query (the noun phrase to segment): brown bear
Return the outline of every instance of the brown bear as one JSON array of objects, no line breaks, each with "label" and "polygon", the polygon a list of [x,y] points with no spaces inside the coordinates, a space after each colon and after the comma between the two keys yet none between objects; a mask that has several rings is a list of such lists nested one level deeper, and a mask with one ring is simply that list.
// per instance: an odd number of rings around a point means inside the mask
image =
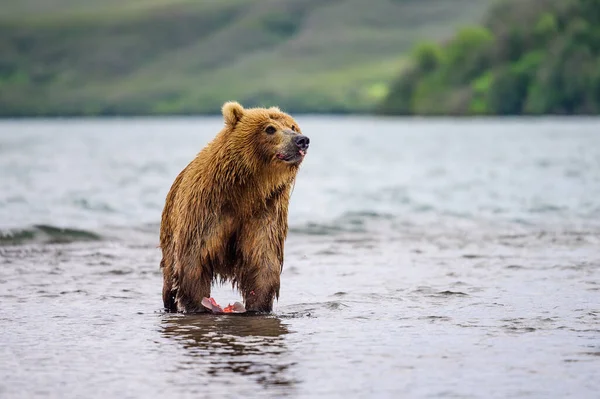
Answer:
[{"label": "brown bear", "polygon": [[288,228],[288,205],[295,178],[309,146],[309,138],[303,135],[296,121],[289,115],[274,107],[245,109],[235,101],[223,104],[224,127],[216,136],[187,166],[176,178],[167,196],[161,222],[160,245],[162,252],[161,267],[163,271],[163,302],[167,311],[184,312],[202,312],[206,310],[201,304],[203,297],[210,297],[211,285],[214,281],[224,282],[229,281],[240,291],[248,311],[271,312],[274,298],[279,298],[280,280],[284,257],[284,243]]}]

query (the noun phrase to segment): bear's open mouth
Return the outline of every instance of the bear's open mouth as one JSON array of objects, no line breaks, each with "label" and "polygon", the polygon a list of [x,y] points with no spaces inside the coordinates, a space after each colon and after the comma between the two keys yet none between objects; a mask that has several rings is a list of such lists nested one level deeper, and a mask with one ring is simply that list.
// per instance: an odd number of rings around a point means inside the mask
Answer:
[{"label": "bear's open mouth", "polygon": [[304,156],[306,155],[306,151],[302,150],[298,150],[298,152],[290,154],[284,153],[277,153],[276,156],[279,159],[285,162],[292,163],[297,163],[303,160]]}]

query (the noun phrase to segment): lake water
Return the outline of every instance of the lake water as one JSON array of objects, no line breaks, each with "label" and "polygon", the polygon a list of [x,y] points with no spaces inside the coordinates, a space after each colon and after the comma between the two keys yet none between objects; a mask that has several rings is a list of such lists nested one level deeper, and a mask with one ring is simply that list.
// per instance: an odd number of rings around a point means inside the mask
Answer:
[{"label": "lake water", "polygon": [[[597,398],[600,391],[600,119],[429,120],[306,116],[297,118],[312,144],[300,172],[290,206],[290,226],[280,298],[273,315],[259,317],[163,314],[158,242],[159,219],[165,196],[175,176],[223,125],[220,118],[1,121],[0,130],[0,398],[197,398],[201,397],[380,398],[541,398],[556,397]],[[213,296],[223,305],[240,299],[227,285],[214,289]]]}]

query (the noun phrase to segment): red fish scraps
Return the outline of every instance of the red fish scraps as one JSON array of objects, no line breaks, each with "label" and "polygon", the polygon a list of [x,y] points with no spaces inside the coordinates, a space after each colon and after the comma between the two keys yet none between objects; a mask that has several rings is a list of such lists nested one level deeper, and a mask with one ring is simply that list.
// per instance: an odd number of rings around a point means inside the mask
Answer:
[{"label": "red fish scraps", "polygon": [[217,314],[224,313],[245,313],[246,310],[243,304],[239,302],[235,302],[234,304],[230,304],[224,308],[223,308],[216,302],[214,298],[209,298],[203,297],[201,304],[206,308]]}]

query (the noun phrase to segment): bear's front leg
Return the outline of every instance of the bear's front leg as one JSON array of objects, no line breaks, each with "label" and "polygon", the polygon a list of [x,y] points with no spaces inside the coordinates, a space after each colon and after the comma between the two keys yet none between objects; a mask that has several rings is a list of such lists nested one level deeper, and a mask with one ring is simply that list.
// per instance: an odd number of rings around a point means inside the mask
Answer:
[{"label": "bear's front leg", "polygon": [[192,252],[182,253],[182,256],[178,257],[176,264],[176,272],[173,278],[172,287],[172,294],[178,311],[186,313],[200,313],[209,311],[201,304],[203,297],[210,297],[212,279],[212,275],[209,269],[203,266],[196,253]]},{"label": "bear's front leg", "polygon": [[240,287],[240,290],[244,299],[246,310],[250,312],[263,312],[268,313],[272,311],[273,307],[274,299],[279,296],[279,288],[280,284],[279,279],[279,275],[266,270],[268,267],[264,267],[257,271],[255,278],[245,279],[243,283]]},{"label": "bear's front leg", "polygon": [[[236,278],[239,289],[244,299],[245,306],[248,311],[261,312],[272,312],[274,299],[279,297],[280,279],[283,262],[283,248],[285,237],[285,226],[271,224],[263,219],[258,224],[250,223],[246,225],[252,228],[242,228],[241,240],[237,245],[242,254],[241,261],[237,268]],[[258,230],[255,226],[262,226]]]}]

